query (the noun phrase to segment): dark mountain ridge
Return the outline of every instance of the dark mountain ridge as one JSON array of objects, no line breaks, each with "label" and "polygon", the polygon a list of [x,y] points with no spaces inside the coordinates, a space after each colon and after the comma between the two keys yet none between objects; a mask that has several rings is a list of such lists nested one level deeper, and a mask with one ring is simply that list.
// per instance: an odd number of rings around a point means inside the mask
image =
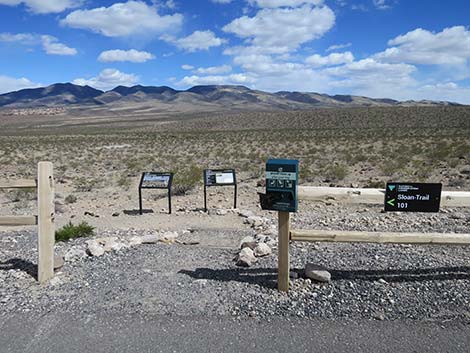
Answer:
[{"label": "dark mountain ridge", "polygon": [[174,105],[183,105],[187,108],[203,105],[208,108],[216,109],[265,110],[276,110],[309,109],[317,107],[352,107],[385,106],[442,105],[461,105],[453,102],[417,101],[409,101],[401,102],[393,99],[383,98],[378,99],[351,95],[330,95],[311,92],[295,92],[283,91],[272,93],[251,89],[245,86],[229,85],[203,85],[191,87],[187,90],[176,90],[167,86],[146,86],[138,85],[130,87],[118,86],[111,90],[106,92],[87,86],[81,86],[70,83],[58,83],[46,87],[25,89],[0,95],[0,107],[9,108],[49,107],[69,105],[106,106],[133,104],[157,105],[161,109],[167,109]]}]

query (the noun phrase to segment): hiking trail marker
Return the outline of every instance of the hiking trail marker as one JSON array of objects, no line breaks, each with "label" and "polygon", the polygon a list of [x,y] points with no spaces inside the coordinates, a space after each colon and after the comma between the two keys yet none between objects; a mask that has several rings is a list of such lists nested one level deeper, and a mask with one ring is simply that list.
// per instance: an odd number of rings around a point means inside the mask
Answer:
[{"label": "hiking trail marker", "polygon": [[168,189],[168,202],[169,214],[171,214],[171,188],[173,177],[173,173],[163,172],[143,172],[139,185],[139,207],[140,215],[144,214],[143,213],[142,200],[142,189]]},{"label": "hiking trail marker", "polygon": [[400,211],[401,212],[439,212],[442,188],[442,184],[438,183],[387,183],[385,193],[385,199],[384,206],[386,212]]},{"label": "hiking trail marker", "polygon": [[218,186],[234,186],[234,208],[237,208],[237,185],[235,169],[205,169],[203,174],[204,182],[204,211],[207,212],[207,187]]}]

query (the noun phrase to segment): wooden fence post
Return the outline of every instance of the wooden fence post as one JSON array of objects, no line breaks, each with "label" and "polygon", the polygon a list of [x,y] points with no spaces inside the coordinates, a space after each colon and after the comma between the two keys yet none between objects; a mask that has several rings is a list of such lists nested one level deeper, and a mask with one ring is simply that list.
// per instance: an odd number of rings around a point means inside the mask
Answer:
[{"label": "wooden fence post", "polygon": [[290,269],[289,248],[290,216],[289,212],[278,212],[278,278],[278,290],[285,292],[288,292],[289,288],[289,275]]},{"label": "wooden fence post", "polygon": [[54,250],[55,236],[54,215],[55,211],[54,202],[54,189],[53,168],[51,162],[39,162],[38,165],[38,281],[43,284],[53,277],[54,273]]}]

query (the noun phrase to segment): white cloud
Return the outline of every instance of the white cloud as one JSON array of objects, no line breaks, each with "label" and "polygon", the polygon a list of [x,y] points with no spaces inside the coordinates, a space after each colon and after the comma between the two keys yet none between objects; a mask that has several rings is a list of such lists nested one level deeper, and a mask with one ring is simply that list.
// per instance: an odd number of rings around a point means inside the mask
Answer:
[{"label": "white cloud", "polygon": [[273,75],[271,76],[282,75],[297,70],[303,70],[305,67],[305,65],[299,63],[283,62],[277,62],[273,60],[271,56],[265,55],[260,55],[252,54],[250,55],[242,55],[234,57],[234,63],[241,66],[245,70],[249,72],[253,73],[259,76],[263,75],[268,76]]},{"label": "white cloud", "polygon": [[453,82],[447,82],[445,83],[440,83],[422,86],[410,93],[410,97],[416,100],[426,99],[430,100],[443,101],[457,102],[463,104],[470,104],[470,87],[461,87],[457,84]]},{"label": "white cloud", "polygon": [[306,5],[296,8],[268,8],[260,10],[254,17],[243,16],[234,20],[222,28],[226,32],[233,33],[239,37],[244,38],[247,44],[258,48],[258,53],[265,47],[267,53],[271,53],[275,50],[279,53],[283,53],[297,49],[300,45],[304,43],[320,37],[333,27],[335,20],[335,16],[332,10],[328,6],[314,7],[310,5]]},{"label": "white cloud", "polygon": [[305,61],[306,63],[311,65],[314,67],[331,66],[349,63],[351,63],[354,61],[354,57],[352,53],[348,51],[343,53],[332,53],[327,56],[321,56],[317,54],[308,57]]},{"label": "white cloud", "polygon": [[40,84],[36,83],[33,82],[26,78],[16,78],[5,76],[0,75],[0,94],[6,93],[23,89],[28,88],[36,88],[41,86]]},{"label": "white cloud", "polygon": [[174,1],[175,0],[167,0],[164,4],[165,7],[171,9],[176,9],[177,7]]},{"label": "white cloud", "polygon": [[57,55],[72,56],[77,54],[77,50],[74,48],[69,47],[64,44],[59,42],[58,39],[52,36],[48,35],[43,35],[41,36],[42,44],[43,48],[46,53],[52,55]]},{"label": "white cloud", "polygon": [[399,64],[381,63],[371,58],[360,60],[338,67],[322,69],[322,74],[327,77],[330,90],[336,91],[341,90],[350,94],[363,95],[371,97],[384,97],[398,99],[403,99],[407,96],[403,93],[412,87],[416,87],[417,83],[412,75],[416,70],[416,66],[401,63]]},{"label": "white cloud", "polygon": [[389,9],[391,7],[387,0],[373,0],[373,5],[377,8],[382,10]]},{"label": "white cloud", "polygon": [[194,68],[194,66],[186,64],[184,64],[180,67],[184,70],[193,70]]},{"label": "white cloud", "polygon": [[216,66],[203,68],[199,68],[196,70],[195,70],[197,74],[210,75],[214,75],[227,73],[231,71],[232,69],[233,68],[229,65],[222,65],[220,66]]},{"label": "white cloud", "polygon": [[152,36],[180,28],[183,18],[181,14],[166,15],[160,16],[157,12],[156,8],[148,5],[141,1],[129,1],[126,3],[116,3],[108,7],[101,7],[89,10],[77,10],[71,13],[61,20],[61,24],[76,28],[86,29],[110,37],[121,37],[137,35],[148,36]]},{"label": "white cloud", "polygon": [[211,85],[232,84],[236,84],[236,85],[253,83],[254,79],[245,74],[230,74],[232,75],[220,76],[222,75],[206,76],[200,76],[196,75],[190,76],[185,76],[183,79],[176,83],[179,86],[185,87],[199,85]]},{"label": "white cloud", "polygon": [[114,88],[119,85],[126,86],[133,86],[139,81],[139,77],[133,74],[124,73],[116,69],[108,68],[101,71],[98,76],[87,79],[83,78],[77,78],[71,83],[84,86],[88,85],[97,89],[105,90],[109,90]]},{"label": "white cloud", "polygon": [[6,33],[0,33],[0,42],[6,42],[15,43],[28,46],[41,45],[43,49],[47,54],[52,55],[63,55],[72,56],[77,54],[77,50],[66,45],[60,42],[56,37],[49,35],[42,35],[27,33],[20,33],[16,34]]},{"label": "white cloud", "polygon": [[207,50],[211,47],[216,47],[225,44],[226,40],[216,37],[214,33],[209,30],[204,31],[195,31],[190,35],[186,37],[178,39],[174,39],[169,37],[162,37],[162,39],[172,43],[181,49],[185,50],[189,52],[194,52],[200,50]]},{"label": "white cloud", "polygon": [[4,32],[6,33],[0,33],[0,42],[15,42],[21,44],[33,44],[37,40],[37,36],[29,33],[20,33],[16,34],[8,33]]},{"label": "white cloud", "polygon": [[128,50],[122,50],[116,49],[118,50],[110,50],[104,51],[99,55],[98,60],[102,62],[125,62],[125,61],[137,63],[142,63],[155,58],[153,54],[143,51],[138,51],[134,49]]},{"label": "white cloud", "polygon": [[266,8],[289,7],[297,7],[306,4],[321,5],[323,4],[323,0],[249,0],[250,3],[259,7]]},{"label": "white cloud", "polygon": [[23,4],[31,11],[35,13],[41,14],[50,13],[58,13],[62,12],[67,9],[72,8],[79,6],[82,2],[82,0],[0,0],[0,5],[6,5],[15,6]]},{"label": "white cloud", "polygon": [[456,27],[446,28],[441,32],[435,33],[419,28],[397,37],[389,41],[388,45],[393,47],[389,48],[382,52],[375,55],[375,58],[384,62],[404,62],[416,64],[437,65],[459,65],[466,64],[470,59],[470,31],[462,26],[454,26]]},{"label": "white cloud", "polygon": [[352,46],[352,43],[344,43],[346,44],[342,44],[332,45],[325,50],[328,52],[343,49],[348,48]]}]

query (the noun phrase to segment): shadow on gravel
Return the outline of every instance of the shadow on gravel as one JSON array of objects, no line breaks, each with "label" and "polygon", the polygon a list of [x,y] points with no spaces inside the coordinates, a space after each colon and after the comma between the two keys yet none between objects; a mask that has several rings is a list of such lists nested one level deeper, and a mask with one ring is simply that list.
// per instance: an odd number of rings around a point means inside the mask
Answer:
[{"label": "shadow on gravel", "polygon": [[[127,215],[134,216],[139,216],[140,214],[140,210],[136,209],[132,209],[134,210],[123,210],[123,213]],[[142,212],[144,214],[154,213],[155,212],[151,209],[143,209]]]},{"label": "shadow on gravel", "polygon": [[2,262],[0,262],[0,271],[5,271],[17,269],[25,272],[31,276],[35,279],[37,279],[37,265],[32,263],[32,262],[22,259],[16,258],[15,258]]},{"label": "shadow on gravel", "polygon": [[352,280],[357,279],[361,280],[376,281],[380,279],[383,279],[388,282],[415,282],[435,280],[435,281],[454,280],[470,280],[470,267],[461,266],[459,267],[444,267],[420,269],[388,270],[350,270],[346,271],[336,270],[328,270],[331,274],[332,280],[341,280],[345,279]]},{"label": "shadow on gravel", "polygon": [[177,273],[185,274],[195,279],[204,279],[225,282],[234,281],[243,282],[251,284],[256,284],[268,288],[277,288],[277,268],[252,268],[220,269],[198,268],[193,271],[189,270],[181,270]]}]

